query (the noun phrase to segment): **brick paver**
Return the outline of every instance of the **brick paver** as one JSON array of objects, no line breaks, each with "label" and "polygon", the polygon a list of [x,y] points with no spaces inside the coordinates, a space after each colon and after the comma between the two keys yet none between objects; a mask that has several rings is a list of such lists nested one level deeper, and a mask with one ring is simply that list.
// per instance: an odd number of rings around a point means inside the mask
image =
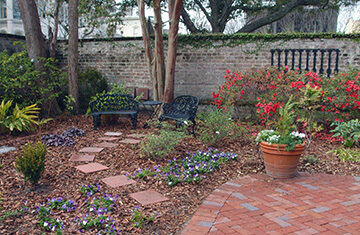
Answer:
[{"label": "brick paver", "polygon": [[108,167],[98,163],[91,163],[87,164],[81,165],[75,167],[75,168],[84,173],[91,173],[100,171],[105,170],[109,169],[108,168]]},{"label": "brick paver", "polygon": [[107,132],[103,135],[108,136],[114,136],[112,137],[116,136],[114,137],[119,136],[120,136],[123,134],[120,132]]},{"label": "brick paver", "polygon": [[135,193],[130,194],[130,197],[134,199],[144,206],[146,205],[164,201],[166,201],[169,199],[167,198],[161,194],[153,190],[145,190],[147,191],[143,191]]},{"label": "brick paver", "polygon": [[121,140],[120,143],[129,144],[137,144],[141,142],[141,141],[136,139],[132,139],[128,138],[128,139]]},{"label": "brick paver", "polygon": [[131,179],[130,179],[124,175],[116,175],[118,176],[113,176],[102,179],[103,182],[107,185],[114,188],[117,187],[126,185],[135,183],[137,182]]},{"label": "brick paver", "polygon": [[112,137],[104,136],[106,137],[101,137],[97,140],[102,141],[116,141],[121,139],[118,137]]},{"label": "brick paver", "polygon": [[304,234],[360,234],[360,196],[359,177],[315,174],[302,173],[298,176],[291,179],[274,180],[264,175],[254,175],[242,177],[225,183],[206,198],[182,232],[182,234]]},{"label": "brick paver", "polygon": [[86,162],[93,161],[95,157],[95,155],[91,154],[74,154],[69,160],[69,161],[73,161],[80,162],[82,161]]},{"label": "brick paver", "polygon": [[110,148],[118,146],[118,144],[107,142],[102,142],[94,145],[98,146],[96,147],[106,148]]},{"label": "brick paver", "polygon": [[98,153],[102,151],[103,149],[104,148],[96,147],[86,147],[79,150],[80,153]]}]

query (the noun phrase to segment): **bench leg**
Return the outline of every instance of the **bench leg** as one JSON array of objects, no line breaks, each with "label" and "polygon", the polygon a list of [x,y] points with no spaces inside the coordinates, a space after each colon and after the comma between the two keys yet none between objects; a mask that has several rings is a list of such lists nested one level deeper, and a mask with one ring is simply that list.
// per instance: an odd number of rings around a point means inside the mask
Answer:
[{"label": "bench leg", "polygon": [[134,130],[135,129],[137,128],[137,114],[133,115],[130,115],[130,116]]},{"label": "bench leg", "polygon": [[100,120],[100,115],[93,115],[93,130],[97,130],[97,128],[100,124],[101,118]]}]

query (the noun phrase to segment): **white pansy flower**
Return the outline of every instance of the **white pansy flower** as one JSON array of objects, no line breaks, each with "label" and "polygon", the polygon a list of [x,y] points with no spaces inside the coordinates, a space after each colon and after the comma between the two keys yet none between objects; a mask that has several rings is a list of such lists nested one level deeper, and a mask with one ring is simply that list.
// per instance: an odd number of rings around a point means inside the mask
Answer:
[{"label": "white pansy flower", "polygon": [[46,227],[48,226],[48,223],[46,222],[44,222],[43,226]]},{"label": "white pansy flower", "polygon": [[188,125],[188,122],[186,121],[183,122],[185,123],[183,124]]},{"label": "white pansy flower", "polygon": [[218,131],[214,132],[219,135],[221,133]]}]

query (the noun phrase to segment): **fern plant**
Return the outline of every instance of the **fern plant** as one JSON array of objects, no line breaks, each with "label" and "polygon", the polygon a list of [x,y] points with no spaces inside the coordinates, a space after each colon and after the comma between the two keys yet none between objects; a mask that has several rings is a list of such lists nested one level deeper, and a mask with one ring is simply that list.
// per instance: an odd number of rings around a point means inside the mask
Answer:
[{"label": "fern plant", "polygon": [[11,108],[13,101],[11,100],[8,101],[2,100],[0,107],[0,131],[3,131],[7,130],[11,132],[15,130],[20,132],[25,131],[29,131],[33,130],[35,125],[40,125],[40,121],[37,121],[40,108],[38,108],[36,104],[31,105],[20,109],[17,103],[11,113]]},{"label": "fern plant", "polygon": [[39,141],[40,142],[34,143],[29,143],[23,147],[23,152],[22,157],[20,154],[18,157],[15,164],[16,170],[24,175],[25,181],[30,181],[34,187],[38,182],[40,178],[44,171],[45,165],[46,146]]}]

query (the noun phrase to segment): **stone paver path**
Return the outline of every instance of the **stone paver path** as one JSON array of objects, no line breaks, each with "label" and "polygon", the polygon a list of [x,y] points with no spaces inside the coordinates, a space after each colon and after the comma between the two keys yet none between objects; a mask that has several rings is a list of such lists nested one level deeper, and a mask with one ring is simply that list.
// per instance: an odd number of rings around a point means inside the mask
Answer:
[{"label": "stone paver path", "polygon": [[129,144],[137,144],[141,142],[140,140],[128,138],[128,139],[121,140],[120,143]]},{"label": "stone paver path", "polygon": [[95,155],[91,154],[75,154],[68,160],[71,161],[79,162],[83,161],[86,162],[93,161],[95,157]]},{"label": "stone paver path", "polygon": [[109,169],[108,168],[108,167],[98,163],[91,163],[87,164],[81,165],[75,167],[75,168],[84,173],[91,173],[100,171],[105,170]]},{"label": "stone paver path", "polygon": [[0,154],[9,152],[14,151],[17,149],[14,147],[4,146],[0,146]]},{"label": "stone paver path", "polygon": [[122,135],[122,133],[120,132],[107,132],[103,135],[108,136],[113,136],[117,137]]},{"label": "stone paver path", "polygon": [[181,234],[298,234],[360,234],[360,178],[358,177],[317,174],[310,175],[304,173],[292,179],[282,180],[274,180],[264,175],[257,175],[247,176],[228,182],[217,189],[203,202],[185,228]]},{"label": "stone paver path", "polygon": [[150,204],[165,201],[169,200],[168,199],[159,193],[153,190],[145,190],[147,191],[143,191],[135,193],[130,194],[130,197],[134,199],[144,206]]},{"label": "stone paver path", "polygon": [[101,137],[97,140],[102,141],[116,141],[121,139],[118,137],[110,137],[104,136],[106,137]]},{"label": "stone paver path", "polygon": [[99,143],[94,146],[105,148],[110,148],[118,146],[118,144],[107,142],[101,142],[103,143]]},{"label": "stone paver path", "polygon": [[95,147],[86,147],[81,149],[78,151],[81,153],[99,153],[105,148]]},{"label": "stone paver path", "polygon": [[113,176],[102,179],[103,182],[107,185],[114,188],[116,187],[123,186],[130,184],[133,184],[137,182],[131,179],[130,179],[124,175],[116,175],[118,176]]}]

